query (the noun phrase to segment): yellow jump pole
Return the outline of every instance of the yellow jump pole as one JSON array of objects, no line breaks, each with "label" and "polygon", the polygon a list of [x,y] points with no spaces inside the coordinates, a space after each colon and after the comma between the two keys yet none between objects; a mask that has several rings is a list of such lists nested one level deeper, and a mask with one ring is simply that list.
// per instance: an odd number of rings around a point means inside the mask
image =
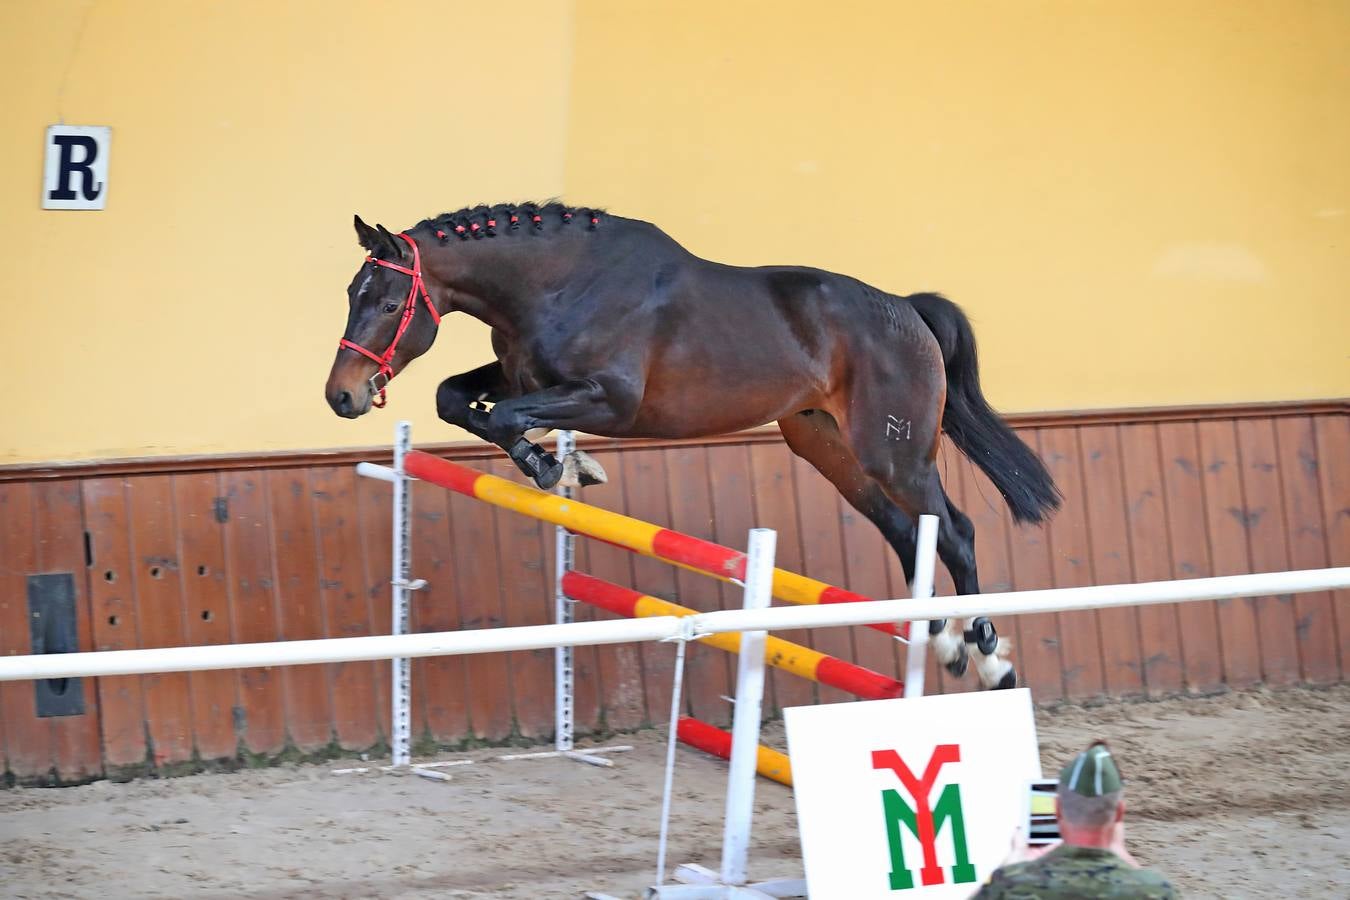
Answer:
[{"label": "yellow jump pole", "polygon": [[[677,735],[680,741],[703,751],[724,759],[729,759],[732,745],[732,735],[728,732],[697,719],[689,717],[680,717],[677,727]],[[792,785],[790,760],[786,754],[761,745],[757,751],[756,770],[758,774],[788,786]]]},{"label": "yellow jump pole", "polygon": [[[623,515],[549,493],[454,463],[421,451],[411,451],[404,458],[404,471],[414,477],[541,521],[545,521],[624,548],[727,581],[744,581],[746,569],[745,553]],[[867,597],[795,573],[773,569],[772,595],[789,603],[812,604],[870,601]],[[894,636],[900,633],[895,625],[885,623],[868,626]]]},{"label": "yellow jump pole", "polygon": [[[770,635],[766,639],[766,664],[806,679],[841,689],[866,700],[887,699],[903,696],[903,683],[877,672]],[[567,572],[562,581],[563,591],[569,597],[626,617],[685,616],[696,614],[695,610],[578,572]],[[736,654],[740,648],[740,633],[731,632],[702,636],[698,642]]]}]

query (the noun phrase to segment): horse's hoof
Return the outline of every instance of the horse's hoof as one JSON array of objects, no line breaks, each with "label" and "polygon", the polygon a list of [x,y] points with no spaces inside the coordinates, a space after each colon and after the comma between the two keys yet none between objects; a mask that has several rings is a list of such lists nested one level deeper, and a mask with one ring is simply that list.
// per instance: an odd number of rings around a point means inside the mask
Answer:
[{"label": "horse's hoof", "polygon": [[984,689],[1003,689],[1016,687],[1016,673],[1015,668],[1008,658],[1011,651],[1011,643],[1004,639],[999,639],[993,655],[978,654],[975,659],[975,663],[980,683]]},{"label": "horse's hoof", "polygon": [[958,657],[945,665],[947,672],[958,678],[964,676],[968,668],[970,657],[969,651],[964,644],[959,644]]},{"label": "horse's hoof", "polygon": [[551,490],[557,485],[563,477],[565,468],[565,464],[555,461],[554,463],[539,474],[534,476],[535,484],[542,490]]},{"label": "horse's hoof", "polygon": [[1015,688],[1017,684],[1016,668],[1010,668],[1000,679],[993,689],[998,690]]},{"label": "horse's hoof", "polygon": [[583,487],[607,483],[607,475],[601,465],[592,457],[583,451],[574,451],[566,456],[563,461],[564,472],[559,483],[566,487]]}]

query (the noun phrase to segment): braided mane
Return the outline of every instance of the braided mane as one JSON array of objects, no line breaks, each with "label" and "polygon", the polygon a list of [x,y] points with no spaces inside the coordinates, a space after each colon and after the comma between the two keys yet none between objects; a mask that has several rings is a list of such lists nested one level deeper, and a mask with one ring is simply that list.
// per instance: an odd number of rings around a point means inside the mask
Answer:
[{"label": "braided mane", "polygon": [[579,224],[590,230],[597,230],[602,210],[569,206],[555,200],[541,202],[502,203],[493,205],[476,205],[420,221],[413,229],[432,231],[443,242],[456,237],[464,240],[517,233],[534,234],[557,231],[572,224]]}]

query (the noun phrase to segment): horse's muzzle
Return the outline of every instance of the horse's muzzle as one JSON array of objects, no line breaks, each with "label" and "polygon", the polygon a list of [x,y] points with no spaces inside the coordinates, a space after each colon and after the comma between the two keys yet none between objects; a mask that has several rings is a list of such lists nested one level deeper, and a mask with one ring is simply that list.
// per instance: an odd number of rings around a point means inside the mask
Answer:
[{"label": "horse's muzzle", "polygon": [[337,415],[350,419],[355,419],[369,411],[371,405],[369,393],[362,402],[358,401],[348,390],[338,390],[327,394],[327,400],[330,406]]}]

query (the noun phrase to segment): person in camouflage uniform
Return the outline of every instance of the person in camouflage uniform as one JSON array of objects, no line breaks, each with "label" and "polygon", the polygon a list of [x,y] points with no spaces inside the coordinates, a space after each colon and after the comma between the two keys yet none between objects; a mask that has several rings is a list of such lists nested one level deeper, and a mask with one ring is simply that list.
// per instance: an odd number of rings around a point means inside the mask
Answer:
[{"label": "person in camouflage uniform", "polygon": [[[1063,843],[1031,860],[1001,866],[974,897],[978,900],[1077,900],[1081,898],[1110,898],[1114,900],[1171,900],[1180,896],[1161,873],[1140,867],[1123,847],[1123,785],[1120,773],[1105,743],[1099,741],[1072,759],[1059,775],[1057,816]],[[1025,848],[1021,848],[1020,858],[1026,859]]]}]

